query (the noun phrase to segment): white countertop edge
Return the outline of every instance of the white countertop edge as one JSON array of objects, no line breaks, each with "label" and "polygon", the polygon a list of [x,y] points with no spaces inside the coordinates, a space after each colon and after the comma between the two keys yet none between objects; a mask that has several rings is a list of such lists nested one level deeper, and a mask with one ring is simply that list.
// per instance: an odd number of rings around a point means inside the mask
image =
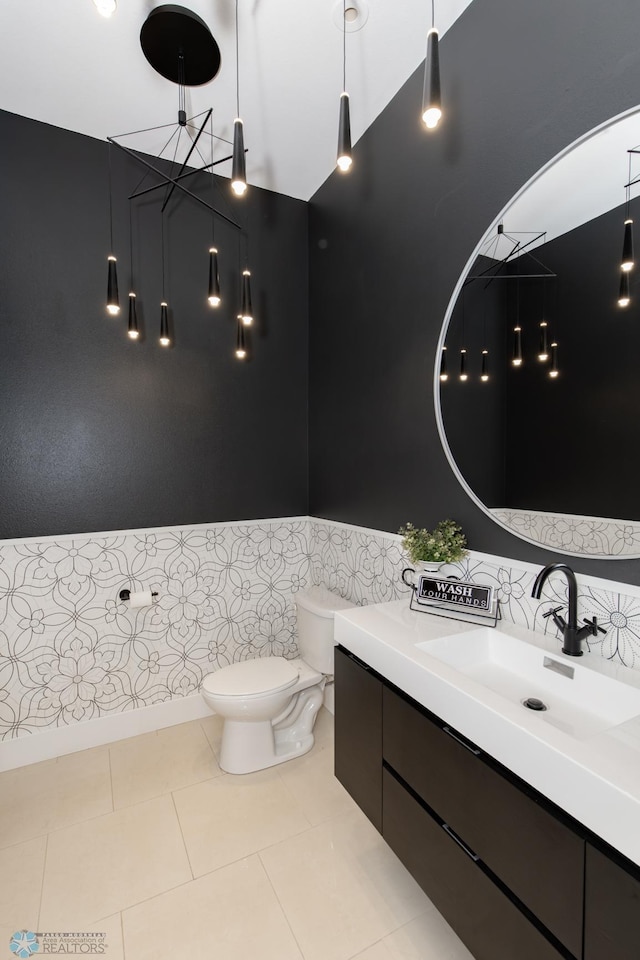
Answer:
[{"label": "white countertop edge", "polygon": [[[575,740],[531,714],[487,690],[415,647],[416,641],[475,629],[473,625],[409,610],[406,599],[336,613],[335,642],[340,643],[400,689],[451,726],[640,867],[640,832],[637,828],[640,816],[640,720],[636,719],[587,739]],[[540,648],[549,649],[543,637],[505,623],[497,629],[516,636],[526,634],[528,640],[538,639]],[[599,672],[610,673],[606,664],[604,671],[594,657],[588,665]],[[637,687],[637,677],[628,669],[630,683]],[[553,650],[558,659],[571,659]]]}]

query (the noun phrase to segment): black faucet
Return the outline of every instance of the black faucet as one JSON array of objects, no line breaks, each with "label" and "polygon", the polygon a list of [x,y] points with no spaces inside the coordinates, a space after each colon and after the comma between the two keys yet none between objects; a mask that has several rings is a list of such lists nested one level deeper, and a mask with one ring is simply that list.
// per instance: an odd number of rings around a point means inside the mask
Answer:
[{"label": "black faucet", "polygon": [[543,586],[550,574],[556,571],[561,572],[565,575],[568,585],[568,621],[558,614],[563,606],[559,606],[542,615],[546,618],[551,616],[556,626],[562,634],[563,638],[562,652],[572,656],[582,656],[581,640],[589,636],[597,636],[598,632],[607,633],[605,629],[598,625],[596,616],[591,620],[584,619],[585,626],[577,627],[577,584],[575,575],[569,566],[563,563],[553,563],[544,567],[537,576],[532,591],[532,597],[539,600]]}]

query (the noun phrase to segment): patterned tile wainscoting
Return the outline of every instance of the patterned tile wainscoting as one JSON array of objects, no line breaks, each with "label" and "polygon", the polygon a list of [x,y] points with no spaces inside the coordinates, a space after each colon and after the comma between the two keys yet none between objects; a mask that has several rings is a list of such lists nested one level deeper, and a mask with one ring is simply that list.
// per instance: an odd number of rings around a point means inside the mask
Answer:
[{"label": "patterned tile wainscoting", "polygon": [[505,508],[490,508],[493,516],[515,532],[531,540],[561,551],[568,551],[596,556],[640,556],[640,523],[612,519]]},{"label": "patterned tile wainscoting", "polygon": [[[317,582],[359,605],[409,597],[399,575],[406,563],[399,536],[319,519],[304,517],[8,542],[0,544],[0,739],[8,743],[35,733],[75,728],[86,721],[116,717],[142,707],[160,707],[168,701],[199,700],[197,690],[204,673],[238,660],[271,654],[296,656],[294,593]],[[633,668],[640,668],[640,588],[579,576],[580,616],[596,616],[608,633],[590,644],[592,652]],[[541,617],[551,602],[565,602],[564,582],[559,576],[548,582],[540,604],[530,597],[537,566],[472,552],[463,563],[442,570],[495,584],[506,620],[543,632],[556,629]],[[158,603],[132,610],[117,597],[122,588],[158,591]]]}]

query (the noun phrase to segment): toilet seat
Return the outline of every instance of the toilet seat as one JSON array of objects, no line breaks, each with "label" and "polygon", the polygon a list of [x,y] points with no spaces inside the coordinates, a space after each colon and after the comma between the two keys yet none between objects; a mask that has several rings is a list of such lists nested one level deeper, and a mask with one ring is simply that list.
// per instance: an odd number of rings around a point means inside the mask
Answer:
[{"label": "toilet seat", "polygon": [[283,657],[269,657],[242,661],[230,665],[212,673],[205,677],[202,683],[202,689],[211,695],[220,698],[254,698],[286,690],[296,684],[299,678],[299,669]]}]

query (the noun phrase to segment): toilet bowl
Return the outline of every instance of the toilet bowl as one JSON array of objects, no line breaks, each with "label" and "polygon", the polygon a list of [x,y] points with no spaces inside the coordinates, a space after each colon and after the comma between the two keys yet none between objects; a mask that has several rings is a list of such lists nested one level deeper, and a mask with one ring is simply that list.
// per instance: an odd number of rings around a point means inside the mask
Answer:
[{"label": "toilet bowl", "polygon": [[236,774],[247,773],[272,766],[308,752],[314,744],[313,728],[318,711],[322,705],[326,678],[333,675],[333,618],[336,610],[349,608],[353,605],[322,587],[312,587],[295,595],[298,631],[297,635],[300,657],[291,660],[274,656],[241,661],[209,674],[202,680],[201,693],[208,706],[224,720],[219,761],[220,767],[227,772]]}]

